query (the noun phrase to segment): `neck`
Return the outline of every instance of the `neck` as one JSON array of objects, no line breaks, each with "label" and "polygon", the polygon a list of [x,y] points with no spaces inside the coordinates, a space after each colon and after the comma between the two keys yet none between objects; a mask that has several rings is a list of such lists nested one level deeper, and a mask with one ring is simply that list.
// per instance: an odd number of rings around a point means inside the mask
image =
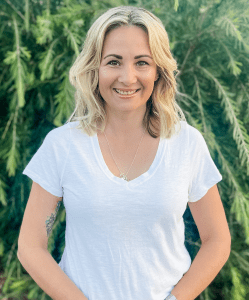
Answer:
[{"label": "neck", "polygon": [[142,123],[145,111],[133,111],[126,114],[119,114],[115,113],[111,114],[107,114],[107,122],[105,130],[105,134],[111,136],[118,141],[128,141],[141,137],[144,132],[145,128],[144,128]]}]

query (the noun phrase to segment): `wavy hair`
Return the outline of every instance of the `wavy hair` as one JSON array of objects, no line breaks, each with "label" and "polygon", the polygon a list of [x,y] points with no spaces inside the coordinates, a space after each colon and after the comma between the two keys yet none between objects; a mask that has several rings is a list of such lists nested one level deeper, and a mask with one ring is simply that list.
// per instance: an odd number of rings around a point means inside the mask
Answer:
[{"label": "wavy hair", "polygon": [[106,115],[104,101],[100,94],[98,85],[99,81],[98,75],[98,71],[101,61],[102,50],[105,38],[110,31],[122,26],[137,26],[145,31],[148,37],[152,57],[157,66],[158,78],[155,82],[153,91],[150,97],[146,103],[146,111],[143,120],[143,126],[148,132],[153,137],[169,138],[176,133],[176,127],[181,128],[181,121],[186,121],[185,117],[181,109],[176,102],[175,95],[177,90],[176,86],[175,73],[178,73],[177,64],[170,51],[168,35],[160,19],[150,12],[143,8],[130,6],[119,6],[108,10],[95,20],[88,31],[83,45],[83,49],[75,61],[69,72],[69,79],[71,84],[76,88],[75,97],[75,109],[66,123],[73,121],[79,121],[79,125],[76,128],[80,129],[89,136],[95,135],[98,130],[104,132],[107,120]]}]

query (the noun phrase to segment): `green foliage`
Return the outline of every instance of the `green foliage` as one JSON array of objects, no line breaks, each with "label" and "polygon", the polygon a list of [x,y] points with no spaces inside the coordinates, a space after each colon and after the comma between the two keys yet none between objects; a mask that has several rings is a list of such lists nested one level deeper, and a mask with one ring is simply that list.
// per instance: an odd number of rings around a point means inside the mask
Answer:
[{"label": "green foliage", "polygon": [[232,267],[231,269],[232,279],[233,284],[232,293],[231,295],[232,299],[241,300],[245,299],[246,293],[245,285],[244,287],[241,280],[241,275],[237,268],[236,267]]},{"label": "green foliage", "polygon": [[[202,300],[222,299],[233,300],[245,299],[249,291],[249,254],[248,250],[249,240],[249,103],[249,8],[247,0],[155,0],[151,1],[141,0],[63,0],[38,1],[34,0],[5,0],[0,3],[0,58],[0,95],[1,99],[0,140],[0,254],[5,282],[0,293],[0,297],[12,297],[19,299],[24,293],[28,294],[28,299],[50,299],[24,270],[16,256],[18,236],[32,181],[21,173],[42,142],[46,134],[52,129],[63,124],[73,112],[74,104],[74,89],[70,84],[68,78],[69,69],[80,52],[87,32],[94,20],[109,8],[121,5],[130,5],[147,8],[161,19],[169,35],[171,50],[178,63],[179,73],[177,77],[178,89],[177,100],[183,111],[189,124],[201,131],[209,147],[211,155],[224,178],[218,185],[232,236],[232,250],[228,261],[215,279],[197,299]],[[58,213],[48,245],[48,249],[58,263],[64,248],[65,210],[62,205]],[[186,246],[193,260],[200,247],[199,234],[188,207],[184,215],[186,229]]]}]

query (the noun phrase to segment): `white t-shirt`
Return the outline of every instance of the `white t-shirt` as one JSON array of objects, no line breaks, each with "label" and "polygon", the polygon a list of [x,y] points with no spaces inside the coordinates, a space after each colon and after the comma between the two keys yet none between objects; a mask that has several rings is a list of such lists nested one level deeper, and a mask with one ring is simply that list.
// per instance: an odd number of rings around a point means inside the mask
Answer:
[{"label": "white t-shirt", "polygon": [[191,258],[184,244],[184,224],[183,215],[187,207],[187,201],[194,202],[202,198],[212,186],[221,181],[222,177],[211,157],[205,140],[199,131],[185,122],[181,121],[181,132],[170,139],[161,138],[155,158],[149,170],[133,180],[128,182],[113,175],[105,164],[96,134],[91,137],[75,128],[78,122],[70,122],[49,132],[41,146],[22,173],[28,176],[53,195],[63,198],[66,214],[65,248],[59,265],[65,273],[77,286],[89,300],[162,300],[166,298],[177,283],[188,270],[191,264]]}]

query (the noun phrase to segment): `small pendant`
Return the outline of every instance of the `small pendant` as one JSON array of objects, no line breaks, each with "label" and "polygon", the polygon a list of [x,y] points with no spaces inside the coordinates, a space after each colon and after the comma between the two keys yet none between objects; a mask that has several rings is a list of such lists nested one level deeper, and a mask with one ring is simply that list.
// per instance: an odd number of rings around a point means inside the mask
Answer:
[{"label": "small pendant", "polygon": [[128,181],[127,176],[126,178],[125,174],[121,173],[120,175],[120,179],[121,178],[125,180]]}]

